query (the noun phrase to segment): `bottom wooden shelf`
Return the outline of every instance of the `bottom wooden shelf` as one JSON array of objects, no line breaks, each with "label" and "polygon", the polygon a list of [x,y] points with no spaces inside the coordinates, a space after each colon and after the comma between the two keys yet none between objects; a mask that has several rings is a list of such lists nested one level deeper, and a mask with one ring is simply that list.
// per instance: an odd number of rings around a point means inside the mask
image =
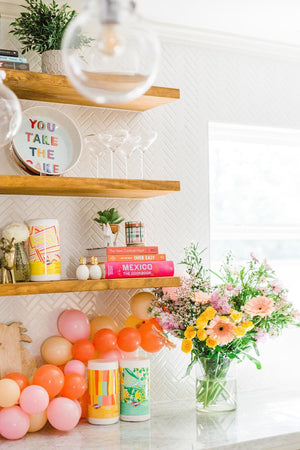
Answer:
[{"label": "bottom wooden shelf", "polygon": [[11,284],[0,284],[0,296],[31,295],[55,293],[93,291],[123,289],[135,289],[161,287],[173,287],[180,286],[180,277],[150,277],[148,278],[105,279],[80,281],[76,279],[71,279],[58,281],[36,282],[31,282]]}]

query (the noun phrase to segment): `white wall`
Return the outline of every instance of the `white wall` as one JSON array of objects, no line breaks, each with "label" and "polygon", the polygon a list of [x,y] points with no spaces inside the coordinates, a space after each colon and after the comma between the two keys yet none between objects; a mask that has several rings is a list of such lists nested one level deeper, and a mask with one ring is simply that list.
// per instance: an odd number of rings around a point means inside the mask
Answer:
[{"label": "white wall", "polygon": [[[157,243],[173,260],[180,261],[183,247],[192,240],[198,240],[203,248],[209,246],[208,138],[208,121],[227,122],[277,127],[298,128],[300,121],[300,66],[297,52],[288,58],[280,55],[281,48],[263,45],[261,52],[249,42],[230,40],[231,49],[224,49],[224,43],[210,35],[205,41],[198,41],[198,35],[186,34],[176,27],[176,37],[168,27],[162,27],[163,61],[156,84],[181,88],[181,100],[174,103],[143,114],[59,105],[58,109],[66,113],[77,122],[83,135],[94,132],[112,124],[128,127],[137,132],[146,127],[156,129],[160,136],[147,157],[146,177],[161,179],[179,179],[182,184],[182,192],[167,197],[143,201],[88,199],[25,197],[1,197],[0,227],[13,220],[25,220],[36,216],[47,217],[55,215],[61,223],[64,266],[64,273],[72,277],[77,259],[87,245],[99,242],[97,230],[91,219],[98,209],[114,205],[129,219],[143,218],[147,226],[148,243]],[[121,324],[129,313],[128,301],[133,292],[116,291],[99,293],[62,294],[0,299],[1,322],[22,320],[34,340],[31,349],[36,356],[39,352],[39,346],[46,337],[56,333],[55,321],[61,310],[72,307],[80,308],[91,317],[97,313],[110,314]],[[152,366],[152,391],[154,400],[178,399],[188,397],[193,398],[193,382],[192,378],[182,379],[187,361],[178,349],[170,353],[166,350],[154,356]],[[275,384],[296,380],[298,376],[293,371],[294,349],[281,346],[276,358],[266,358],[267,363],[262,373],[247,365],[241,368],[240,389],[264,388]],[[2,151],[0,169],[2,173],[15,173],[16,169]],[[1,45],[5,47],[16,45],[12,37],[8,37],[6,24],[10,21],[4,18]],[[70,175],[88,174],[86,150],[79,164]],[[39,69],[39,58],[30,54],[33,70]],[[32,106],[34,102],[23,102],[24,108]]]}]

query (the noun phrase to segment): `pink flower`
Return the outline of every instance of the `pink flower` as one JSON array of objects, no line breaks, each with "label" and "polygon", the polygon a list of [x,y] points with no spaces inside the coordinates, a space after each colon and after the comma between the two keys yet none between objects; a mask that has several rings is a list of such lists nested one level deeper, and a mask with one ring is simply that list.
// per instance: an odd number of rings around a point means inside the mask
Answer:
[{"label": "pink flower", "polygon": [[262,342],[260,343],[266,342],[268,334],[263,331],[264,330],[258,329],[257,328],[257,333],[255,337],[256,342]]},{"label": "pink flower", "polygon": [[279,280],[277,279],[276,279],[271,282],[270,281],[270,285],[272,289],[275,294],[279,294],[282,290],[283,289],[281,284]]},{"label": "pink flower", "polygon": [[240,285],[236,286],[232,291],[232,294],[233,296],[237,296],[240,292],[241,290],[242,292],[243,287]]},{"label": "pink flower", "polygon": [[223,314],[229,314],[231,308],[228,302],[228,298],[225,296],[219,297],[219,295],[220,295],[218,291],[214,291],[212,295],[211,296],[210,301],[211,305],[218,313]]},{"label": "pink flower", "polygon": [[204,304],[208,303],[210,299],[210,295],[202,291],[196,291],[192,293],[191,300],[198,304]]},{"label": "pink flower", "polygon": [[235,337],[234,330],[235,326],[233,323],[224,321],[218,316],[215,316],[215,318],[211,320],[210,324],[207,330],[207,334],[211,337],[217,339],[218,343],[218,345],[224,345],[229,343],[233,341]]},{"label": "pink flower", "polygon": [[250,255],[252,259],[255,263],[259,263],[259,261],[255,256],[252,251],[250,254]]},{"label": "pink flower", "polygon": [[174,301],[178,300],[178,295],[179,297],[178,290],[176,287],[164,287],[163,290],[163,294],[167,297]]},{"label": "pink flower", "polygon": [[226,290],[228,291],[232,291],[233,289],[233,285],[230,283],[229,282],[226,286]]},{"label": "pink flower", "polygon": [[256,316],[265,317],[269,316],[274,310],[274,303],[273,299],[263,296],[258,296],[247,301],[244,306],[244,311],[252,317]]},{"label": "pink flower", "polygon": [[300,322],[300,311],[298,310],[294,310],[293,313],[293,317],[295,320]]}]

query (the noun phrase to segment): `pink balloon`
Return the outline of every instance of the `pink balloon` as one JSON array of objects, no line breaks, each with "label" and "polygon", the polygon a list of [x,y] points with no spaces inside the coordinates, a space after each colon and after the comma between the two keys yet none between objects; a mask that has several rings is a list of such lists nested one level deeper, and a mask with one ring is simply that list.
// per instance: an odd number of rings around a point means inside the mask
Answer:
[{"label": "pink balloon", "polygon": [[14,406],[7,408],[3,408],[0,412],[0,434],[7,439],[13,440],[22,438],[27,432],[30,424],[30,420],[27,414],[18,406]]},{"label": "pink balloon", "polygon": [[73,400],[73,401],[75,404],[78,410],[79,418],[81,418],[82,410],[81,406],[78,400]]},{"label": "pink balloon", "polygon": [[22,392],[20,398],[20,405],[23,410],[28,414],[32,415],[33,414],[38,414],[46,410],[49,403],[49,396],[47,391],[42,386],[36,385],[32,385],[25,388]]},{"label": "pink balloon", "polygon": [[86,315],[82,312],[78,310],[73,309],[71,310],[67,310],[62,313],[58,318],[57,325],[58,329],[62,336],[73,343],[81,339],[88,339],[90,334],[90,324],[88,319]]},{"label": "pink balloon", "polygon": [[49,405],[47,409],[47,416],[50,423],[53,427],[59,430],[64,431],[68,431],[74,428],[78,423],[80,418],[78,406],[76,405],[74,401],[64,397],[59,397],[52,400]]},{"label": "pink balloon", "polygon": [[121,357],[122,359],[126,359],[137,358],[139,355],[139,349],[136,350],[132,352],[126,352],[122,350],[119,349],[120,353],[121,353]]},{"label": "pink balloon", "polygon": [[64,368],[64,374],[76,373],[84,377],[85,377],[86,373],[86,367],[84,363],[79,360],[72,360],[68,362],[67,363]]},{"label": "pink balloon", "polygon": [[100,359],[109,360],[117,360],[121,359],[122,355],[120,350],[118,349],[114,349],[104,353],[99,353],[99,357]]}]

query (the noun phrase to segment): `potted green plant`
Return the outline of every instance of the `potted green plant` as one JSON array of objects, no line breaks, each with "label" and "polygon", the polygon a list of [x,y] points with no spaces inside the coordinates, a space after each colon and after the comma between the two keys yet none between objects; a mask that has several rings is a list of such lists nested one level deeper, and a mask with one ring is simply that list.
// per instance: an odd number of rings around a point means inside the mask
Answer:
[{"label": "potted green plant", "polygon": [[110,208],[112,209],[107,209],[102,211],[98,211],[97,213],[98,217],[94,218],[93,220],[98,223],[100,224],[101,229],[104,233],[104,237],[108,238],[108,233],[107,229],[109,225],[111,233],[114,235],[114,240],[113,244],[115,245],[119,230],[119,224],[124,221],[124,218],[120,217],[119,212],[114,208]]},{"label": "potted green plant", "polygon": [[[61,55],[61,44],[64,32],[68,24],[76,16],[76,11],[71,9],[67,3],[60,6],[53,0],[49,5],[40,0],[25,0],[26,5],[20,5],[25,9],[10,25],[12,28],[10,32],[17,37],[23,46],[22,50],[22,54],[32,50],[42,55],[42,71],[48,73],[63,74],[63,67]],[[86,39],[83,35],[80,39],[80,44],[86,43]]]}]

